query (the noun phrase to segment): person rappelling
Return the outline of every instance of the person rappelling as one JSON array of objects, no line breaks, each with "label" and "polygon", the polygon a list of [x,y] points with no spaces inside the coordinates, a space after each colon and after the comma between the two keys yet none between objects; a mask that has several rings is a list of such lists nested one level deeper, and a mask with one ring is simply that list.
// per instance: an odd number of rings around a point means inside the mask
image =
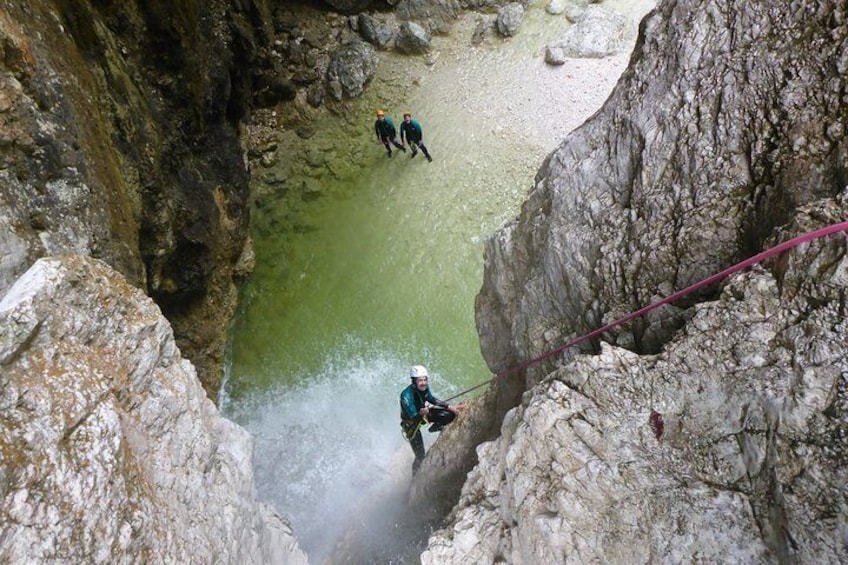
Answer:
[{"label": "person rappelling", "polygon": [[404,436],[409,442],[415,456],[412,466],[412,472],[415,476],[425,456],[425,450],[420,428],[429,423],[429,432],[438,432],[453,421],[460,410],[465,408],[465,403],[460,403],[454,406],[436,398],[430,390],[428,370],[423,366],[417,365],[410,368],[411,384],[404,389],[400,396],[401,418],[401,425]]}]

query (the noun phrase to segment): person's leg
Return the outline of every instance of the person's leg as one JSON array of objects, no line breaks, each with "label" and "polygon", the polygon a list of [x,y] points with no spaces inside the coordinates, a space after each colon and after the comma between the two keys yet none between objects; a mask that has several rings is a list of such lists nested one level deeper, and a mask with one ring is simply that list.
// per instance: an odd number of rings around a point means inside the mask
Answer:
[{"label": "person's leg", "polygon": [[392,143],[399,149],[404,152],[406,152],[406,148],[399,142],[397,138],[393,138],[395,139],[392,139]]},{"label": "person's leg", "polygon": [[422,141],[418,140],[417,144],[420,148],[425,156],[427,158],[428,162],[432,162],[432,158]]},{"label": "person's leg", "polygon": [[392,157],[391,145],[390,147],[389,139],[386,137],[382,137],[381,140],[383,144],[387,151],[388,157]]},{"label": "person's leg", "polygon": [[423,437],[419,429],[409,441],[415,455],[415,459],[412,466],[412,473],[415,475],[424,459],[425,455],[425,450],[423,441]]},{"label": "person's leg", "polygon": [[411,150],[411,153],[410,158],[414,158],[417,154],[418,153],[417,146],[416,142],[410,141],[409,145]]},{"label": "person's leg", "polygon": [[445,408],[437,407],[431,407],[428,419],[432,424],[428,430],[428,431],[433,432],[441,431],[446,426],[452,422],[456,417],[455,413]]}]

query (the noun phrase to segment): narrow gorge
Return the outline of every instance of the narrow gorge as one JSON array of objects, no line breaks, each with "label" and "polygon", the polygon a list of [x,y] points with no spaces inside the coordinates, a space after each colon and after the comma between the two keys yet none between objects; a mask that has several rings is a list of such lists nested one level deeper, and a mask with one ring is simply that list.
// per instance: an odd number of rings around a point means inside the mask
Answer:
[{"label": "narrow gorge", "polygon": [[[839,563],[848,561],[848,366],[845,335],[848,237],[843,229],[793,248],[532,366],[526,362],[788,239],[848,221],[848,11],[843,0],[603,0],[392,0],[123,2],[6,0],[0,8],[0,542],[0,561],[12,563],[651,563],[656,562]],[[435,393],[444,398],[497,377],[466,398],[470,407],[440,435],[427,436],[427,458],[412,478],[412,452],[398,433],[397,400],[410,364],[428,365]],[[372,132],[376,108],[398,119],[405,110],[421,120],[433,163],[398,152],[388,159]]]}]

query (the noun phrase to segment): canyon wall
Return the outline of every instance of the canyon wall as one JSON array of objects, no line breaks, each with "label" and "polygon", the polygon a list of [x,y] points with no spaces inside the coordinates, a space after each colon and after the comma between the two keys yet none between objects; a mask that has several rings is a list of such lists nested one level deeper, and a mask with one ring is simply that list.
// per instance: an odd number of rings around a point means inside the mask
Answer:
[{"label": "canyon wall", "polygon": [[173,325],[181,351],[196,364],[202,381],[213,396],[219,385],[227,329],[236,301],[234,281],[248,242],[248,175],[239,138],[240,124],[249,111],[254,67],[269,36],[270,18],[264,2],[181,2],[178,8],[167,2],[73,2],[41,0],[6,2],[0,13],[0,116],[3,125],[0,143],[0,239],[4,252],[0,266],[0,296],[38,257],[70,253],[102,258],[154,298]]},{"label": "canyon wall", "polygon": [[[841,236],[767,264],[764,272],[713,286],[610,332],[580,348],[501,380],[473,412],[433,448],[413,487],[412,505],[463,495],[448,527],[431,539],[431,562],[472,562],[475,557],[511,562],[626,561],[620,541],[635,533],[653,558],[675,560],[673,536],[689,536],[678,557],[685,561],[731,558],[755,562],[806,562],[818,553],[844,561],[845,500],[834,487],[843,479],[845,365],[838,352],[844,347],[845,238]],[[643,20],[631,63],[602,109],[568,137],[541,167],[519,217],[487,240],[484,281],[476,306],[483,353],[493,373],[504,371],[717,272],[784,239],[846,218],[848,21],[838,1],[733,3],[723,0],[665,0]],[[656,443],[648,423],[652,407],[667,415],[685,441]],[[730,541],[720,532],[727,501]],[[704,549],[728,543],[726,556]],[[694,513],[691,522],[675,522],[685,511]],[[641,510],[631,513],[627,491]],[[621,449],[631,439],[636,453]]]}]

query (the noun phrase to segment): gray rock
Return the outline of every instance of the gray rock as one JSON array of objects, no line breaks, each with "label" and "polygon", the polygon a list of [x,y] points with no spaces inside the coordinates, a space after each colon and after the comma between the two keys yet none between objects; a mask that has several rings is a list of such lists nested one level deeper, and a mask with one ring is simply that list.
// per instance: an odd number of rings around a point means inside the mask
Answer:
[{"label": "gray rock", "polygon": [[479,17],[475,26],[473,33],[472,32],[471,44],[476,46],[482,44],[488,34],[495,29],[495,24],[494,19],[485,17]]},{"label": "gray rock", "polygon": [[552,15],[557,15],[561,14],[565,11],[566,7],[566,0],[551,0],[546,7],[546,12]]},{"label": "gray rock", "polygon": [[460,11],[460,3],[456,0],[399,0],[396,4],[394,12],[398,19],[406,21],[414,21],[431,24],[437,27],[448,25],[456,19]]},{"label": "gray rock", "polygon": [[2,438],[0,517],[0,561],[7,563],[45,563],[60,560],[71,563],[306,563],[287,522],[256,500],[251,463],[253,445],[248,432],[220,416],[200,385],[193,366],[180,356],[169,324],[151,300],[101,261],[77,256],[40,259],[12,287],[0,302],[0,434]]},{"label": "gray rock", "polygon": [[284,72],[281,66],[277,65],[272,68],[263,70],[256,73],[254,84],[255,89],[254,96],[254,102],[259,107],[269,107],[277,104],[283,101],[289,101],[295,98],[297,90],[295,83],[290,79],[286,77]]},{"label": "gray rock", "polygon": [[429,51],[431,38],[429,33],[421,26],[414,22],[403,22],[400,27],[396,40],[396,48],[403,53],[410,54],[422,54]]},{"label": "gray rock", "polygon": [[599,6],[592,5],[584,10],[573,26],[569,28],[560,40],[549,47],[559,49],[568,57],[594,57],[601,58],[618,53],[628,41],[628,27],[626,18],[615,12]]},{"label": "gray rock", "polygon": [[524,9],[523,5],[517,2],[512,2],[498,10],[496,24],[498,32],[503,36],[510,37],[516,34],[524,16]]},{"label": "gray rock", "polygon": [[385,49],[391,44],[395,34],[393,29],[366,13],[361,13],[358,17],[358,27],[360,33],[365,40],[380,49]]},{"label": "gray rock", "polygon": [[546,63],[552,65],[556,66],[564,64],[567,58],[564,49],[557,47],[546,47],[544,59]]},{"label": "gray rock", "polygon": [[582,16],[585,13],[587,4],[567,4],[564,9],[564,13],[569,22],[576,23]]},{"label": "gray rock", "polygon": [[[505,418],[499,440],[478,446],[479,464],[469,475],[448,527],[432,535],[421,564],[526,563],[578,563],[691,562],[701,559],[715,563],[846,563],[844,489],[848,474],[848,342],[844,338],[848,325],[838,303],[848,284],[848,264],[842,235],[790,253],[780,281],[762,269],[736,276],[717,301],[700,304],[692,321],[658,356],[643,356],[604,344],[599,355],[580,356],[553,373]],[[812,218],[834,212],[833,202],[819,206],[793,229],[816,226]]]},{"label": "gray rock", "polygon": [[341,100],[345,97],[357,97],[362,93],[365,85],[372,77],[377,67],[377,58],[374,48],[369,44],[358,39],[354,39],[342,45],[334,54],[327,70],[328,83],[332,94],[337,100]]}]

